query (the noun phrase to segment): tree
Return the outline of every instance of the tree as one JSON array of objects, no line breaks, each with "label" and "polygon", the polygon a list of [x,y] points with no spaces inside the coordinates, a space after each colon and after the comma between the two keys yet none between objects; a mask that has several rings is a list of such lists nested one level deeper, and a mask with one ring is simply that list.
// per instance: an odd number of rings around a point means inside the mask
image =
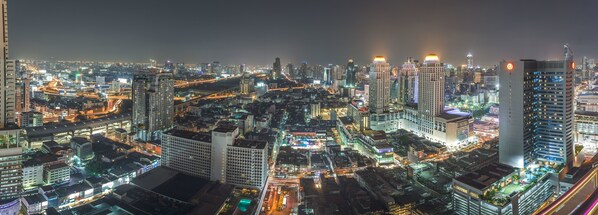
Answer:
[{"label": "tree", "polygon": [[101,175],[108,167],[108,165],[100,160],[98,159],[94,159],[94,160],[90,162],[86,165],[85,170],[89,173],[95,175]]}]

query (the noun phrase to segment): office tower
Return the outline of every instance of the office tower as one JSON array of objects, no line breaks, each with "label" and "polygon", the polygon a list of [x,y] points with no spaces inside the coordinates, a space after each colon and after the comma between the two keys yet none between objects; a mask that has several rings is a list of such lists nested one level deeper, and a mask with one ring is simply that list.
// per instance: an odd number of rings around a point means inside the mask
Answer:
[{"label": "office tower", "polygon": [[245,72],[245,64],[241,64],[240,66],[239,64],[239,74],[244,74]]},{"label": "office tower", "polygon": [[435,122],[435,117],[443,113],[444,109],[444,87],[445,83],[444,76],[444,66],[440,61],[438,56],[434,54],[427,55],[419,70],[418,91],[418,111],[420,123],[420,126],[419,130],[425,134],[433,134]]},{"label": "office tower", "polygon": [[582,59],[581,70],[582,74],[581,79],[583,81],[589,80],[593,80],[595,75],[594,68],[596,66],[595,61],[595,59],[590,59],[584,56]]},{"label": "office tower", "polygon": [[212,74],[216,73],[220,73],[221,71],[221,66],[219,61],[213,61],[212,63],[208,65],[209,69],[209,72]]},{"label": "office tower", "polygon": [[1,22],[2,26],[2,39],[0,43],[2,47],[0,54],[0,91],[0,140],[0,178],[0,214],[16,214],[20,209],[21,204],[19,198],[22,191],[22,149],[20,146],[20,135],[21,131],[15,123],[16,116],[15,113],[16,100],[15,95],[16,88],[15,87],[16,77],[15,60],[8,60],[8,34],[7,7],[6,0],[2,0],[1,8],[3,13]]},{"label": "office tower", "polygon": [[16,81],[15,98],[16,103],[15,107],[15,111],[18,113],[27,112],[30,110],[31,90],[30,79],[28,78],[24,78]]},{"label": "office tower", "polygon": [[302,62],[301,67],[299,68],[298,75],[299,73],[298,79],[302,79],[307,78],[308,73],[308,69],[307,62],[303,61],[305,62]]},{"label": "office tower", "polygon": [[329,86],[332,82],[332,64],[327,65],[329,66],[324,67],[323,73],[322,84],[323,85]]},{"label": "office tower", "polygon": [[346,70],[346,80],[345,87],[350,88],[355,88],[355,87],[357,83],[357,73],[358,69],[356,65],[354,63],[352,59],[349,59]]},{"label": "office tower", "polygon": [[286,68],[288,76],[293,78],[294,79],[295,79],[297,75],[294,70],[294,68],[292,64],[287,64]]},{"label": "office tower", "polygon": [[468,69],[472,69],[474,68],[473,59],[473,55],[470,53],[468,53],[466,57],[467,57],[467,67]]},{"label": "office tower", "polygon": [[137,134],[137,138],[144,141],[148,141],[157,140],[161,132],[173,126],[174,112],[174,86],[173,73],[165,72],[155,69],[150,70],[140,72],[134,76],[132,89],[133,101],[133,108],[132,125],[133,129]]},{"label": "office tower", "polygon": [[398,77],[398,102],[403,104],[412,103],[418,103],[418,94],[419,90],[418,85],[418,73],[417,62],[413,60],[410,56],[407,61],[403,64],[399,72]]},{"label": "office tower", "polygon": [[254,84],[254,79],[248,74],[246,73],[245,72],[241,78],[240,85],[240,93],[243,95],[248,95],[253,92]]},{"label": "office tower", "polygon": [[[15,61],[6,59],[7,51],[6,45],[3,45],[6,47],[3,49],[4,53],[4,57],[0,62],[2,71],[0,71],[0,88],[2,89],[0,97],[1,100],[0,105],[0,128],[4,128],[6,125],[15,123],[16,115],[15,116],[16,106],[16,83],[15,73],[16,73],[14,65],[15,65]],[[8,40],[5,37],[4,41]]]},{"label": "office tower", "polygon": [[535,160],[563,164],[568,164],[573,159],[573,129],[574,67],[573,54],[565,44],[564,60],[540,61],[527,59],[518,61],[510,60],[501,62],[499,67],[500,99],[501,108],[499,117],[501,138],[499,140],[499,162],[518,168],[524,168]]},{"label": "office tower", "polygon": [[163,70],[166,72],[173,72],[175,71],[175,67],[173,62],[169,60],[168,60],[164,63]]},{"label": "office tower", "polygon": [[280,79],[282,75],[282,70],[280,58],[277,57],[275,60],[274,64],[273,62],[272,75],[272,79],[275,80]]},{"label": "office tower", "polygon": [[[396,76],[394,75],[391,76],[391,85],[390,96],[392,103],[400,101],[399,100],[399,92],[400,90],[399,85],[400,87],[399,81],[398,72]],[[393,72],[395,72],[395,69],[393,69]]]},{"label": "office tower", "polygon": [[376,56],[373,62],[370,67],[370,79],[369,98],[368,105],[370,112],[379,114],[388,111],[389,107],[390,97],[390,65],[388,64],[383,56]]}]

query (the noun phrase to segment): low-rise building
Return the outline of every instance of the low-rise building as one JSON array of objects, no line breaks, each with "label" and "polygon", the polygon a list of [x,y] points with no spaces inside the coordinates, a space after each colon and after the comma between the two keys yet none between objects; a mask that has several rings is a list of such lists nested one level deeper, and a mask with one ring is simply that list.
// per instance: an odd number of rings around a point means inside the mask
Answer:
[{"label": "low-rise building", "polygon": [[67,164],[63,163],[58,163],[45,167],[44,172],[44,181],[48,184],[55,184],[64,182],[70,180],[70,168]]},{"label": "low-rise building", "polygon": [[71,148],[73,149],[75,156],[77,156],[80,160],[85,161],[91,160],[94,156],[94,153],[92,148],[92,144],[88,139],[81,137],[73,137],[70,142],[71,142]]}]

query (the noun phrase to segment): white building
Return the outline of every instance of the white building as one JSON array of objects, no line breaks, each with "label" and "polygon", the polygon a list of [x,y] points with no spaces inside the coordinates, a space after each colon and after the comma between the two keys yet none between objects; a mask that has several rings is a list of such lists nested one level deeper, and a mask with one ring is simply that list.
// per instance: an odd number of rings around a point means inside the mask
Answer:
[{"label": "white building", "polygon": [[219,126],[210,133],[199,133],[179,130],[175,129],[164,133],[161,138],[162,142],[162,165],[195,176],[205,178],[210,180],[242,186],[260,188],[265,184],[267,178],[268,162],[268,153],[267,142],[263,141],[252,141],[239,138],[239,128],[235,126]]},{"label": "white building", "polygon": [[370,112],[380,114],[389,110],[390,96],[390,65],[388,64],[383,56],[376,56],[373,62],[370,66],[370,70],[369,77],[370,80],[369,85],[369,94],[368,105]]},{"label": "white building", "polygon": [[43,184],[43,178],[44,168],[43,164],[39,163],[34,163],[30,165],[26,165],[23,169],[23,178],[22,182],[24,188],[31,187],[37,185]]},{"label": "white building", "polygon": [[50,165],[44,168],[44,181],[48,184],[55,184],[65,182],[70,180],[70,168],[67,164],[63,163],[59,163],[51,165]]},{"label": "white building", "polygon": [[444,66],[436,55],[431,54],[427,56],[420,68],[418,87],[419,87],[418,97],[419,127],[419,131],[425,136],[433,136],[436,129],[437,130],[435,118],[444,112],[444,84],[445,86],[444,77]]},{"label": "white building", "polygon": [[187,174],[203,178],[209,179],[211,172],[211,152],[212,138],[210,133],[199,133],[174,129],[163,134],[161,138],[162,150],[161,165],[172,168]]},{"label": "white building", "polygon": [[253,141],[241,139],[236,139],[233,145],[227,147],[226,162],[227,162],[226,171],[226,182],[229,183],[241,186],[262,188],[266,184],[268,173],[268,151],[267,142],[261,141]]}]

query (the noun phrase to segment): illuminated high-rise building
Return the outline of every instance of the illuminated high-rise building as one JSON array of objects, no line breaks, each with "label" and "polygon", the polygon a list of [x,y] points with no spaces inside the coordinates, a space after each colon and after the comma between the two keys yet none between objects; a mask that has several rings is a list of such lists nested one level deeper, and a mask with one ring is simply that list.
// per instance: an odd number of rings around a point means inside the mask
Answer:
[{"label": "illuminated high-rise building", "polygon": [[348,62],[345,75],[346,77],[346,81],[345,86],[348,88],[355,88],[355,87],[357,83],[357,73],[358,69],[356,65],[354,63],[352,59],[351,58]]},{"label": "illuminated high-rise building", "polygon": [[272,75],[272,79],[275,80],[280,79],[282,75],[282,70],[280,58],[277,57],[275,60],[275,62],[273,64]]},{"label": "illuminated high-rise building", "polygon": [[418,111],[420,123],[419,130],[425,135],[429,135],[433,134],[435,122],[435,117],[438,116],[444,112],[444,88],[445,84],[444,75],[444,65],[440,61],[438,56],[434,54],[427,55],[419,70],[418,91]]},{"label": "illuminated high-rise building", "polygon": [[573,158],[573,126],[574,71],[575,66],[572,53],[566,45],[565,47],[564,60],[539,61],[526,59],[518,61],[512,60],[502,61],[499,66],[500,100],[501,107],[499,117],[500,124],[499,155],[500,162],[521,169],[536,160],[564,164],[568,164]]},{"label": "illuminated high-rise building", "polygon": [[376,56],[373,62],[370,66],[370,83],[368,105],[370,112],[379,114],[388,111],[389,107],[390,99],[390,65],[388,64],[383,56]]},{"label": "illuminated high-rise building", "polygon": [[240,93],[243,95],[248,95],[253,92],[254,84],[254,80],[249,74],[245,73],[244,73],[241,78],[240,83]]},{"label": "illuminated high-rise building", "polygon": [[173,74],[169,72],[165,72],[155,69],[151,69],[147,71],[140,72],[134,76],[132,89],[133,101],[132,129],[137,133],[137,138],[144,141],[148,141],[157,140],[162,131],[169,129],[173,127],[174,113],[174,81]]},{"label": "illuminated high-rise building", "polygon": [[470,53],[468,53],[466,57],[467,57],[467,68],[469,69],[473,69],[474,67],[473,59],[473,55]]},{"label": "illuminated high-rise building", "polygon": [[418,103],[418,73],[417,62],[410,57],[402,66],[398,74],[398,102],[403,104],[412,103]]},{"label": "illuminated high-rise building", "polygon": [[327,65],[329,66],[324,67],[323,73],[322,84],[323,85],[329,86],[332,82],[333,78],[332,77],[332,69],[333,65],[331,64]]},{"label": "illuminated high-rise building", "polygon": [[3,29],[0,44],[2,47],[0,53],[1,57],[0,62],[0,123],[0,145],[0,214],[18,214],[21,205],[20,198],[22,191],[22,173],[23,169],[22,158],[22,149],[20,145],[20,137],[21,131],[15,123],[16,115],[15,116],[16,102],[15,89],[16,75],[15,61],[8,58],[8,36],[7,5],[6,0],[2,0],[0,5],[2,12],[1,24]]}]

